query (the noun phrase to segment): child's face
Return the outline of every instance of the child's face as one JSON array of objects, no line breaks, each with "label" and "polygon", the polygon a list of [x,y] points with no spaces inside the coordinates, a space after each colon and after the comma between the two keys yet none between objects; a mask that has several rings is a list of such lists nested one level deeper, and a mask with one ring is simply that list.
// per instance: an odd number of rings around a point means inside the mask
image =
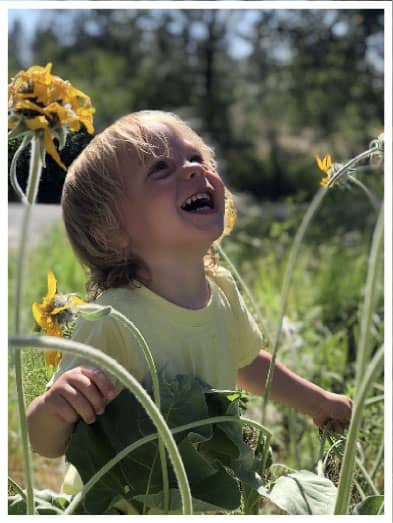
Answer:
[{"label": "child's face", "polygon": [[224,185],[218,173],[209,170],[203,160],[202,153],[196,144],[169,127],[162,124],[154,124],[160,132],[164,132],[167,143],[166,149],[158,138],[153,145],[157,145],[156,156],[148,156],[142,165],[133,155],[129,154],[123,164],[129,177],[129,193],[125,202],[124,211],[125,225],[130,238],[131,249],[148,264],[156,257],[175,255],[192,256],[199,252],[202,256],[214,240],[220,237],[224,228],[225,201],[224,196]]}]

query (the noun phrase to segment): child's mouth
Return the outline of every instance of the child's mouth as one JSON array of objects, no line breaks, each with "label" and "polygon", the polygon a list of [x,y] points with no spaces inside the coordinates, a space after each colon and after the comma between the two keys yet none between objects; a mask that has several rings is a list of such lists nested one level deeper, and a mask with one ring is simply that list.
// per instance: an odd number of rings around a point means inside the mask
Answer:
[{"label": "child's mouth", "polygon": [[187,212],[194,213],[204,213],[214,211],[215,209],[214,203],[212,195],[207,192],[200,192],[196,193],[190,197],[181,205],[181,209]]}]

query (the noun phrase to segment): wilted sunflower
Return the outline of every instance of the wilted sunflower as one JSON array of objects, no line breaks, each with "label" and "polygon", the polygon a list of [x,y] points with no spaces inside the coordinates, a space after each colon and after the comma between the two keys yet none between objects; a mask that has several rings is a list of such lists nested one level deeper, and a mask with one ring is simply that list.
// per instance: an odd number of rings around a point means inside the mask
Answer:
[{"label": "wilted sunflower", "polygon": [[[32,308],[34,319],[41,328],[45,330],[48,336],[52,336],[63,337],[62,326],[65,326],[74,319],[76,306],[86,303],[74,295],[64,295],[56,293],[57,287],[57,282],[53,272],[48,272],[48,291],[41,304],[33,303]],[[61,359],[62,355],[60,351],[48,351],[45,356],[48,366],[57,366]]]},{"label": "wilted sunflower", "polygon": [[66,170],[66,166],[61,160],[53,140],[55,137],[58,141],[60,150],[64,147],[67,131],[78,131],[82,123],[86,127],[87,133],[94,134],[93,115],[95,111],[88,96],[74,87],[71,83],[51,74],[52,63],[48,63],[45,67],[33,66],[26,70],[19,71],[8,86],[8,127],[11,131],[9,137],[25,136],[24,145],[25,147],[34,136],[39,136],[43,158],[46,152],[54,159],[59,166]]},{"label": "wilted sunflower", "polygon": [[333,173],[333,164],[332,160],[331,155],[328,154],[321,160],[319,156],[315,157],[317,164],[320,170],[324,172],[326,176],[321,180],[320,184],[323,186],[327,186],[330,179]]}]

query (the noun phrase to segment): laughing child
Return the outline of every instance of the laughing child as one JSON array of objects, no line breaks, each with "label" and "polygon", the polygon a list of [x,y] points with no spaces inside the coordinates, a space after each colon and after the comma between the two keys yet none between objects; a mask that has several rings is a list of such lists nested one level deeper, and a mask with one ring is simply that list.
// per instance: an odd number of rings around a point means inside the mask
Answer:
[{"label": "laughing child", "polygon": [[[88,288],[91,298],[101,305],[110,305],[132,320],[147,340],[158,370],[164,366],[173,374],[192,374],[217,389],[241,388],[254,394],[263,395],[271,356],[265,351],[262,334],[246,306],[230,273],[218,265],[214,253],[214,242],[228,232],[231,212],[231,197],[218,173],[213,151],[187,124],[173,114],[156,111],[142,111],[125,116],[96,136],[71,166],[66,177],[62,198],[63,217],[72,248],[89,273]],[[75,424],[79,419],[92,424],[122,387],[86,360],[66,354],[47,390],[33,401],[27,410],[31,443],[36,452],[48,457],[64,455]],[[349,398],[329,392],[299,376],[277,361],[271,391],[271,399],[310,416],[319,428],[331,419],[333,429],[341,433],[350,423],[352,403]],[[72,339],[94,346],[112,356],[142,383],[148,371],[141,351],[127,329],[109,316],[94,323],[79,318]]]}]

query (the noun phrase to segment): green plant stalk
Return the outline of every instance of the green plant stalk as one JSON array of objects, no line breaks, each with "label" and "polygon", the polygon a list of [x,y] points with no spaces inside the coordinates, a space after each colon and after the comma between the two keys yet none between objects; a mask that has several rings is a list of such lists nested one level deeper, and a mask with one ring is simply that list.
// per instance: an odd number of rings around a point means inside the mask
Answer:
[{"label": "green plant stalk", "polygon": [[384,402],[384,395],[379,395],[372,398],[367,399],[365,405],[366,403],[366,406],[374,405],[375,404]]},{"label": "green plant stalk", "polygon": [[17,164],[19,157],[28,144],[32,140],[32,136],[29,132],[28,134],[24,136],[22,141],[15,153],[11,162],[10,169],[10,179],[11,185],[20,200],[23,204],[27,204],[28,202],[25,194],[20,186],[17,178],[16,169]]},{"label": "green plant stalk", "polygon": [[355,185],[362,189],[368,198],[371,204],[375,211],[378,211],[381,203],[373,193],[360,181],[355,177],[351,175],[348,175],[348,179]]},{"label": "green plant stalk", "polygon": [[356,488],[360,496],[362,502],[363,501],[367,498],[365,497],[367,497],[364,491],[358,481],[354,479],[354,485]]},{"label": "green plant stalk", "polygon": [[373,480],[383,459],[384,453],[384,435],[383,433],[381,440],[381,441],[376,458],[372,469],[370,473],[371,480],[372,478]]},{"label": "green plant stalk", "polygon": [[380,495],[372,480],[372,479],[365,468],[363,464],[358,458],[355,459],[356,465],[360,470],[363,475],[373,494],[374,495]]},{"label": "green plant stalk", "polygon": [[128,389],[132,392],[144,408],[154,424],[168,451],[169,456],[172,462],[181,495],[183,514],[192,514],[192,499],[188,480],[183,463],[175,442],[166,422],[155,404],[147,393],[134,377],[122,366],[115,360],[102,352],[87,345],[66,339],[44,336],[14,336],[9,339],[10,346],[19,351],[26,347],[30,347],[48,351],[54,348],[65,353],[72,353],[85,357],[97,365],[105,369],[112,374]]},{"label": "green plant stalk", "polygon": [[252,292],[247,284],[242,277],[234,264],[221,246],[220,244],[216,244],[216,247],[221,256],[222,256],[228,265],[243,289],[249,300],[257,317],[259,323],[261,327],[264,337],[266,338],[267,346],[271,346],[271,341],[264,323],[261,312],[260,308],[255,300]]},{"label": "green plant stalk", "polygon": [[372,318],[375,308],[379,262],[381,260],[383,248],[384,212],[384,208],[382,204],[378,217],[373,236],[368,265],[368,269],[365,290],[365,295],[361,321],[359,341],[356,364],[356,390],[363,377],[371,349],[370,344],[370,338]]},{"label": "green plant stalk", "polygon": [[[14,334],[19,336],[21,319],[20,318],[22,299],[23,280],[28,236],[28,230],[32,206],[34,205],[38,189],[42,168],[39,139],[34,136],[31,141],[31,155],[27,188],[27,202],[24,212],[17,261],[14,318]],[[18,351],[14,356],[13,362],[15,370],[18,410],[20,429],[24,461],[26,484],[26,500],[27,514],[35,514],[33,478],[25,406],[23,382],[23,377],[22,354]]]},{"label": "green plant stalk", "polygon": [[[112,468],[119,462],[129,454],[140,447],[159,438],[159,434],[155,433],[144,437],[122,449],[98,471],[94,474],[84,486],[82,491],[77,494],[65,512],[67,514],[73,513],[83,498],[100,479]],[[232,416],[217,416],[188,423],[175,428],[170,429],[173,435],[195,428],[215,423],[233,422],[243,424],[249,424],[262,431],[267,435],[271,435],[270,431],[255,421],[244,417],[236,418]]]},{"label": "green plant stalk", "polygon": [[355,462],[356,443],[358,432],[360,427],[361,417],[367,393],[383,367],[384,357],[383,344],[378,350],[372,359],[369,365],[362,381],[357,391],[354,404],[353,412],[345,447],[343,461],[340,473],[335,510],[335,515],[347,515],[350,498]]},{"label": "green plant stalk", "polygon": [[[373,479],[367,471],[363,465],[362,461],[357,457],[355,452],[355,462],[360,471],[363,475],[364,478],[369,485],[372,492],[376,495],[380,495],[376,488],[372,480]],[[326,456],[325,460],[323,464],[324,469],[328,458],[328,454],[334,450],[337,456],[341,459],[343,455],[336,447],[342,441],[338,440],[330,448]],[[365,494],[361,489],[359,485],[354,478],[354,484],[358,491],[361,496]],[[367,401],[363,404],[366,405]]]},{"label": "green plant stalk", "polygon": [[[141,332],[132,321],[115,309],[112,309],[110,315],[117,319],[127,327],[135,337],[139,346],[144,354],[149,371],[152,379],[153,397],[158,409],[161,410],[161,402],[159,384],[157,369],[151,352],[147,342]],[[164,503],[165,511],[168,512],[169,508],[169,488],[168,469],[164,444],[160,437],[158,442],[159,454],[162,472],[162,476],[164,495]],[[149,493],[150,488],[149,486],[147,493]]]},{"label": "green plant stalk", "polygon": [[346,172],[349,168],[355,165],[359,162],[371,156],[371,154],[379,150],[379,146],[374,146],[369,149],[361,153],[355,157],[350,160],[339,169],[332,177],[327,183],[327,188],[331,188]]},{"label": "green plant stalk", "polygon": [[[161,410],[161,403],[158,377],[157,370],[151,351],[143,335],[133,322],[124,315],[112,307],[110,307],[109,316],[113,317],[127,328],[135,338],[139,347],[142,351],[144,355],[152,381],[153,397],[158,409]],[[168,510],[169,504],[169,489],[168,468],[164,445],[161,439],[159,441],[159,454],[161,463],[163,487],[164,491],[164,507]],[[106,308],[99,305],[92,304],[87,307],[88,310],[95,310],[99,311]],[[84,306],[79,306],[78,309],[83,311]]]},{"label": "green plant stalk", "polygon": [[326,187],[320,187],[307,209],[300,226],[297,231],[295,237],[291,250],[284,278],[283,286],[281,296],[280,313],[278,325],[275,334],[272,351],[272,355],[267,376],[262,409],[262,425],[265,421],[267,405],[269,400],[273,377],[274,370],[280,338],[282,327],[283,319],[286,311],[289,293],[289,289],[292,281],[295,266],[302,242],[308,227],[313,217],[327,193]]}]

